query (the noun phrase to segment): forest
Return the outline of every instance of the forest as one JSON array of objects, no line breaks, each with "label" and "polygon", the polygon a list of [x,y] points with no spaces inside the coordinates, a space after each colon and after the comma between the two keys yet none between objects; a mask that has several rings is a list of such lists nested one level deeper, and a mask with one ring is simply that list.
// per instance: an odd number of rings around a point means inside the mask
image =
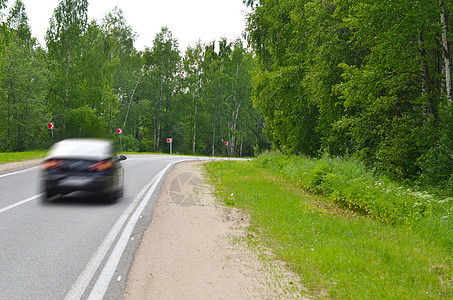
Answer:
[{"label": "forest", "polygon": [[[44,146],[64,137],[98,136],[119,139],[115,129],[122,128],[122,151],[168,152],[167,138],[173,138],[173,151],[182,154],[251,156],[270,148],[289,154],[313,157],[331,156],[349,158],[363,162],[373,169],[396,179],[448,188],[453,188],[453,121],[451,65],[451,44],[453,37],[453,1],[438,0],[242,0],[251,9],[244,34],[246,42],[222,39],[206,44],[199,43],[182,54],[170,30],[164,26],[143,52],[134,47],[135,32],[127,23],[120,8],[113,9],[101,22],[87,21],[88,0],[60,0],[49,23],[45,45],[41,46],[32,35],[23,3],[17,0],[10,10],[6,9],[6,0],[0,0],[2,16],[0,47],[0,152],[21,151]],[[47,128],[48,121],[56,124],[52,134]]]},{"label": "forest", "polygon": [[249,44],[256,56],[260,70],[252,74],[253,102],[265,120],[265,130],[275,147],[285,152],[308,156],[318,156],[347,157],[364,162],[373,169],[387,174],[393,178],[422,184],[453,188],[453,136],[451,62],[451,46],[453,34],[453,1],[438,0],[244,0],[245,4],[254,8],[248,18],[247,32]]},{"label": "forest", "polygon": [[[27,11],[22,1],[18,0],[7,7],[7,0],[0,0],[1,26],[0,62],[0,152],[15,152],[47,147],[58,140],[74,137],[97,137],[113,139],[122,151],[169,153],[167,138],[172,138],[172,153],[220,156],[253,156],[255,152],[269,147],[269,143],[262,132],[263,120],[250,101],[252,89],[251,75],[256,66],[253,55],[239,38],[233,42],[223,39],[206,44],[199,42],[182,53],[169,28],[164,27],[142,52],[133,46],[137,35],[125,19],[123,11],[118,7],[106,14],[101,21],[88,21],[88,0],[61,0],[53,12],[45,38],[45,45],[39,45],[28,23]],[[54,128],[49,131],[47,123],[52,123]],[[117,129],[122,129],[122,135],[117,135]]]}]

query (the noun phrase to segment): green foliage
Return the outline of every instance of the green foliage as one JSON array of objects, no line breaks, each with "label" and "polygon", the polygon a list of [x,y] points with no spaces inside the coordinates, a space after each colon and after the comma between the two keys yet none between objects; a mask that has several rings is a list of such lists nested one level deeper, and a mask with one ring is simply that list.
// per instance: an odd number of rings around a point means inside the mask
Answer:
[{"label": "green foliage", "polygon": [[254,12],[249,17],[248,31],[250,35],[249,40],[258,57],[260,69],[254,72],[253,83],[253,104],[261,113],[265,121],[265,129],[275,146],[287,153],[299,153],[307,155],[315,155],[320,146],[320,137],[316,131],[319,110],[309,98],[303,84],[304,78],[308,73],[305,62],[301,60],[306,48],[306,31],[303,6],[305,1],[260,1],[259,5],[254,8]]},{"label": "green foliage", "polygon": [[47,90],[48,71],[45,61],[45,52],[37,44],[36,40],[32,38],[25,9],[21,1],[17,1],[9,13],[5,27],[8,31],[9,41],[3,45],[2,59],[0,59],[0,104],[2,108],[0,112],[0,139],[3,141],[0,146],[0,151],[23,151],[36,148],[42,144],[48,137],[45,127],[47,121],[48,113],[45,103],[45,98]]},{"label": "green foliage", "polygon": [[[253,156],[255,145],[265,149],[270,145],[262,132],[263,120],[250,101],[252,87],[250,72],[257,66],[252,54],[239,40],[231,42],[225,39],[215,42],[204,45],[200,43],[182,56],[170,30],[164,27],[156,36],[151,46],[140,52],[133,47],[136,35],[128,24],[122,11],[117,7],[106,15],[100,23],[94,21],[88,22],[88,0],[60,0],[54,11],[45,37],[47,50],[40,48],[31,34],[25,7],[21,1],[17,1],[0,27],[0,103],[4,109],[0,113],[0,138],[4,141],[0,146],[1,151],[22,151],[50,143],[52,135],[56,139],[71,137],[111,137],[117,128],[122,128],[125,139],[125,149],[133,151],[169,152],[166,138],[173,137],[173,152],[214,155]],[[46,128],[46,122],[54,122],[55,128],[52,132]],[[0,9],[5,8],[4,1],[0,0]],[[225,141],[229,141],[229,148],[224,147]]]},{"label": "green foliage", "polygon": [[144,96],[152,101],[156,110],[153,117],[156,123],[153,133],[154,137],[154,152],[160,152],[162,147],[162,141],[167,135],[169,120],[169,112],[172,106],[174,92],[176,88],[176,79],[174,75],[179,72],[180,56],[178,48],[178,43],[173,37],[171,32],[164,26],[154,39],[152,48],[147,48],[143,54],[144,62],[144,66],[147,70],[143,80],[147,85],[151,86]]},{"label": "green foliage", "polygon": [[451,65],[447,63],[451,55],[449,49],[442,49],[442,35],[446,36],[448,45],[452,43],[451,20],[447,18],[447,24],[442,24],[441,15],[451,15],[453,8],[449,1],[373,0],[328,1],[309,0],[275,1],[267,0],[252,5],[247,30],[249,41],[260,63],[253,77],[253,102],[265,119],[266,130],[275,148],[287,153],[318,155],[325,153],[342,156],[351,156],[397,179],[409,179],[431,185],[440,181],[440,186],[447,186],[452,173],[450,153],[450,119],[444,116],[451,106],[447,93],[447,72]]},{"label": "green foliage", "polygon": [[127,135],[116,135],[114,139],[114,144],[116,151],[121,152],[137,152],[141,151],[139,141],[136,140],[133,136]]},{"label": "green foliage", "polygon": [[[418,165],[422,171],[421,175],[417,180],[420,184],[437,187],[449,190],[453,190],[453,151],[452,153],[453,145],[453,114],[452,116],[453,108],[449,105],[448,105],[441,108],[440,113],[441,122],[445,125],[439,133],[439,140],[438,144],[428,149],[418,160]],[[434,132],[429,132],[428,135],[434,135]]]},{"label": "green foliage", "polygon": [[14,152],[0,153],[0,164],[5,163],[21,161],[29,160],[34,159],[40,159],[44,157],[47,153],[47,151],[43,150],[36,150],[34,151]]},{"label": "green foliage", "polygon": [[96,110],[87,105],[85,106],[73,109],[67,114],[66,123],[67,127],[66,134],[72,137],[101,137],[105,136],[105,124],[102,119],[98,118],[97,115]]},{"label": "green foliage", "polygon": [[324,157],[317,159],[290,157],[275,153],[266,153],[253,161],[256,165],[272,171],[278,176],[282,176],[305,189],[322,194],[329,199],[355,212],[372,217],[385,223],[394,224],[405,224],[411,226],[415,224],[424,217],[433,213],[436,198],[430,193],[417,191],[397,184],[383,176],[378,177],[367,169],[364,165],[353,160]]}]

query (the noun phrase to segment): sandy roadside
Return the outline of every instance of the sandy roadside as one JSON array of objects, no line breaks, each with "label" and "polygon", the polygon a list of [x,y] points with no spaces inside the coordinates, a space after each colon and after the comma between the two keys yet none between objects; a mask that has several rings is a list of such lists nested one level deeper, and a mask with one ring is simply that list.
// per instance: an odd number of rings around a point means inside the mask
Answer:
[{"label": "sandy roadside", "polygon": [[127,281],[124,299],[129,300],[162,299],[302,299],[303,289],[298,278],[281,263],[273,259],[271,254],[254,243],[246,242],[256,238],[249,235],[246,229],[248,225],[246,216],[238,210],[224,207],[213,197],[210,187],[203,182],[202,168],[199,162],[187,162],[176,165],[173,171],[168,174],[154,209],[152,222],[144,234],[142,242],[135,256]]}]

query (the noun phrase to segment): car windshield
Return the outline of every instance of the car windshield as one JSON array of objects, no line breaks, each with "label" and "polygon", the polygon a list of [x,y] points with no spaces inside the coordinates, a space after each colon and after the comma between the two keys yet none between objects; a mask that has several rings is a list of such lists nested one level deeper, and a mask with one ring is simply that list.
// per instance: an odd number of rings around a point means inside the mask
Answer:
[{"label": "car windshield", "polygon": [[80,140],[66,140],[58,143],[54,145],[50,154],[51,157],[72,158],[72,157],[92,159],[102,159],[111,156],[108,142],[102,141]]}]

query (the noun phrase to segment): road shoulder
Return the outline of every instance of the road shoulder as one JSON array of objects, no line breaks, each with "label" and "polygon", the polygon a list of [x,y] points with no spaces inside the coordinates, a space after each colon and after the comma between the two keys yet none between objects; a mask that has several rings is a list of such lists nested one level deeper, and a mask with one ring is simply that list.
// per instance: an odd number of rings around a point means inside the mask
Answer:
[{"label": "road shoulder", "polygon": [[124,299],[235,299],[302,299],[303,289],[298,278],[285,267],[283,263],[275,260],[270,252],[251,241],[258,240],[247,231],[247,216],[237,209],[224,206],[214,197],[210,186],[204,183],[201,162],[185,162],[177,165],[168,175],[162,187],[161,192],[154,209],[152,222],[145,232],[140,246],[136,254],[127,280]]},{"label": "road shoulder", "polygon": [[12,162],[0,164],[0,175],[11,173],[15,172],[34,167],[38,166],[42,161],[42,159],[38,159],[34,160],[30,160],[17,162]]}]

